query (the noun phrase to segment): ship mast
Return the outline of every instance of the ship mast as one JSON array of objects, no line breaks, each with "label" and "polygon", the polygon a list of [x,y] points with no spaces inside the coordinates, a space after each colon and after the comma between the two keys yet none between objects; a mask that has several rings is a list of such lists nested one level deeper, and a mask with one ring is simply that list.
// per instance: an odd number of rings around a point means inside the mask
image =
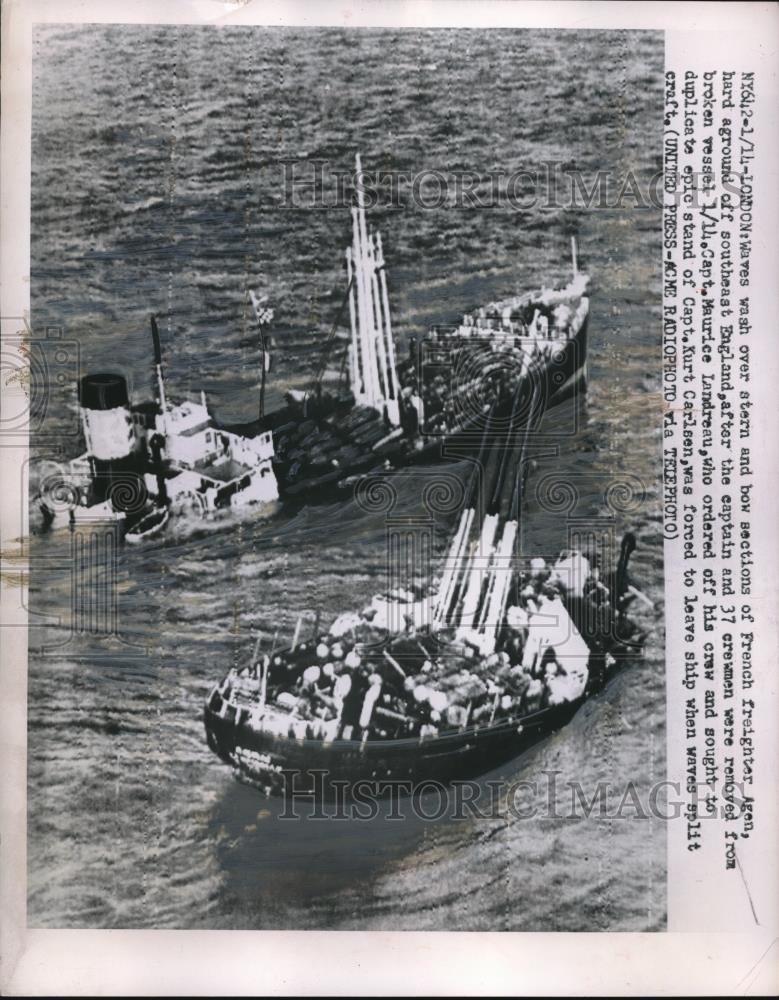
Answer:
[{"label": "ship mast", "polygon": [[161,410],[161,430],[164,437],[167,433],[167,405],[162,368],[161,346],[156,318],[152,313],[151,318],[151,329],[154,349],[155,369],[158,393],[158,400]]},{"label": "ship mast", "polygon": [[450,612],[453,604],[458,596],[458,584],[462,583],[463,571],[468,555],[469,538],[475,517],[478,498],[477,486],[484,464],[484,458],[487,451],[494,409],[494,404],[487,417],[476,462],[473,470],[465,505],[461,515],[457,530],[450,546],[433,608],[432,623],[435,629],[443,628],[450,623]]},{"label": "ship mast", "polygon": [[513,397],[508,432],[499,457],[498,468],[492,494],[476,548],[467,571],[467,582],[456,637],[461,641],[472,639],[481,622],[487,601],[484,593],[486,581],[488,594],[494,576],[495,563],[503,549],[503,541],[495,541],[500,525],[500,505],[509,462],[509,456],[513,441],[513,434],[522,383],[520,378]]},{"label": "ship mast", "polygon": [[[475,504],[473,496],[463,513],[450,549],[434,606],[433,629],[455,627],[456,638],[477,648],[482,656],[494,652],[500,627],[504,617],[514,570],[513,563],[524,489],[524,470],[528,439],[540,386],[535,380],[512,487],[507,515],[502,524],[501,503],[508,470],[514,456],[515,435],[522,390],[528,387],[521,379],[513,397],[508,431],[499,453],[498,466],[489,502],[478,536],[469,548],[469,537],[475,517]],[[491,421],[490,413],[479,454],[478,467],[482,467]]]},{"label": "ship mast", "polygon": [[359,154],[356,155],[356,203],[352,208],[352,244],[346,251],[351,337],[349,356],[350,385],[357,403],[385,413],[390,424],[399,427],[399,393],[382,242],[379,234],[368,230],[365,211],[364,178]]},{"label": "ship mast", "polygon": [[[516,466],[508,512],[500,541],[493,551],[485,593],[472,638],[482,655],[489,655],[494,652],[499,630],[502,624],[507,606],[513,572],[513,559],[518,531],[523,496],[526,452],[531,423],[539,388],[537,384],[533,387],[533,394],[525,426],[525,431]],[[506,458],[512,449],[511,427],[504,454]],[[512,426],[514,421],[516,410],[512,413]]]},{"label": "ship mast", "polygon": [[257,296],[251,289],[249,293],[258,328],[261,353],[261,374],[259,408],[259,419],[264,418],[264,412],[266,376],[269,366],[269,356],[266,336],[265,332],[267,327],[273,319],[274,314],[272,309],[267,306],[267,295]]}]

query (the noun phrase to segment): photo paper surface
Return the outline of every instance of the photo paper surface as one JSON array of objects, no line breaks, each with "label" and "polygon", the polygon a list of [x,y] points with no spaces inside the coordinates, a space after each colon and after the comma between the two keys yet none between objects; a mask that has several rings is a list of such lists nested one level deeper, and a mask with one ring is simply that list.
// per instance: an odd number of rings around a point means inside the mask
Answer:
[{"label": "photo paper surface", "polygon": [[[302,956],[323,954],[331,991],[385,992],[374,978],[388,961],[395,992],[641,992],[629,964],[660,994],[679,989],[685,938],[694,952],[743,929],[724,973],[734,991],[770,981],[775,907],[774,764],[776,536],[771,527],[773,357],[763,341],[776,294],[768,279],[776,245],[764,243],[775,208],[775,66],[751,65],[748,17],[727,62],[720,33],[708,54],[660,18],[619,23],[620,4],[576,25],[571,5],[557,5],[561,24],[537,22],[523,4],[502,20],[488,4],[481,19],[441,3],[428,21],[395,7],[275,19],[255,10],[127,12],[85,18],[55,4],[8,16],[19,48],[4,54],[29,149],[27,185],[4,132],[4,176],[26,193],[6,215],[3,313],[4,615],[13,789],[4,802],[18,868],[3,905],[14,918],[3,947],[9,991],[46,991],[30,962],[54,976],[51,988],[78,995],[91,974],[108,990],[192,990],[194,964],[162,970],[165,935],[228,968],[232,992],[324,989]],[[625,954],[576,980],[586,949],[609,951],[609,932],[621,932]],[[14,212],[24,219],[30,249],[7,256]],[[571,956],[559,969],[515,967],[560,948]],[[91,955],[75,974],[61,957],[65,940]],[[121,970],[146,955],[160,982]],[[696,965],[689,990],[705,994],[714,985]],[[402,980],[395,955],[421,963]],[[225,991],[208,972],[195,990]]]}]

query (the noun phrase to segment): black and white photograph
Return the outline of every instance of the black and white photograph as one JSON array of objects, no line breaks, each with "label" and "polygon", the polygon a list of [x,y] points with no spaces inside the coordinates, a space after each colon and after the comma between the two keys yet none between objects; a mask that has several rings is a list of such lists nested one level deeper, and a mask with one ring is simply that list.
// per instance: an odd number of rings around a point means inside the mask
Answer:
[{"label": "black and white photograph", "polygon": [[318,30],[80,25],[43,27],[35,35],[32,137],[31,326],[50,332],[40,377],[67,380],[49,399],[31,472],[31,631],[28,746],[29,916],[35,926],[319,929],[662,930],[665,833],[651,785],[663,771],[664,692],[658,321],[660,291],[656,152],[662,123],[662,35],[650,32]]},{"label": "black and white photograph", "polygon": [[0,989],[9,995],[426,995],[603,995],[757,993],[776,981],[776,678],[779,539],[774,527],[779,447],[773,418],[779,365],[764,341],[779,308],[776,263],[777,72],[764,40],[779,23],[769,4],[723,4],[722,18],[693,3],[257,4],[255,0],[165,0],[156,7],[35,0],[3,5],[0,599],[6,788],[0,792]]}]

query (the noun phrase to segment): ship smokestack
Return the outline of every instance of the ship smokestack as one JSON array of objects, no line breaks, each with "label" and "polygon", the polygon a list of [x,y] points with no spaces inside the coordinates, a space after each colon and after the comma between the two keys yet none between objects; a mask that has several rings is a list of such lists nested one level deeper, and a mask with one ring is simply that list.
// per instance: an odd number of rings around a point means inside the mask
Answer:
[{"label": "ship smokestack", "polygon": [[100,502],[110,498],[116,503],[117,496],[128,497],[135,492],[136,462],[135,452],[137,444],[130,411],[127,384],[123,376],[113,373],[98,373],[85,376],[79,382],[79,400],[86,446],[92,466],[95,494]]}]

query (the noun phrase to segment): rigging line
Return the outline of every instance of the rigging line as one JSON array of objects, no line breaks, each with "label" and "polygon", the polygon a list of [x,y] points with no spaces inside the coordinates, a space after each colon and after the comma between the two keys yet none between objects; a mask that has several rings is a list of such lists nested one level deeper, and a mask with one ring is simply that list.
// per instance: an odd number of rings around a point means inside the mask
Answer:
[{"label": "rigging line", "polygon": [[[348,302],[355,281],[354,274],[348,283],[347,288],[331,328],[325,347],[322,360],[315,376],[312,389],[318,390],[325,372],[333,342],[335,338],[339,324],[345,308]],[[311,390],[305,394],[307,399]]]},{"label": "rigging line", "polygon": [[530,406],[525,424],[524,433],[517,464],[517,471],[512,490],[509,511],[509,520],[518,521],[524,498],[524,494],[529,467],[524,467],[532,422],[532,415],[535,411],[540,384],[536,382],[533,387],[533,392]]},{"label": "rigging line", "polygon": [[261,357],[261,376],[259,406],[259,418],[263,420],[265,413],[266,376],[266,372],[268,361],[268,346],[264,331],[264,325],[258,321],[258,327]]},{"label": "rigging line", "polygon": [[468,509],[475,506],[476,500],[477,485],[480,472],[484,466],[484,456],[488,448],[488,441],[491,429],[492,423],[497,403],[493,402],[488,412],[475,464],[471,474],[465,498],[464,508]]},{"label": "rigging line", "polygon": [[520,377],[513,395],[511,411],[508,430],[502,450],[500,454],[498,472],[493,491],[490,504],[490,513],[499,513],[500,501],[503,490],[514,433],[514,427],[519,404],[523,379]]}]

